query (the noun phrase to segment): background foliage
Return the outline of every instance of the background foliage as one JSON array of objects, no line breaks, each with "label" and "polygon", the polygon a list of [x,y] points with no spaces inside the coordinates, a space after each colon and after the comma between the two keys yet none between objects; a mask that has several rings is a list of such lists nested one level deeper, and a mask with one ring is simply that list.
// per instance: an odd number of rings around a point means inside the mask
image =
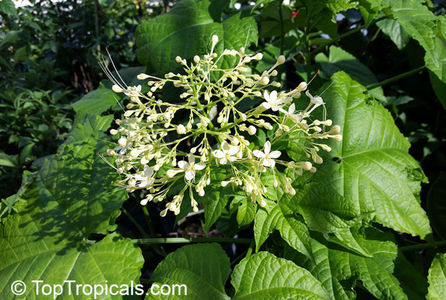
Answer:
[{"label": "background foliage", "polygon": [[[60,278],[117,283],[142,282],[147,289],[153,282],[188,284],[189,299],[369,299],[441,299],[445,293],[446,199],[445,115],[446,99],[446,7],[445,1],[391,0],[270,1],[191,0],[152,2],[143,0],[109,1],[31,1],[32,5],[18,8],[9,0],[1,0],[0,6],[0,198],[0,299],[13,299],[8,286],[15,280],[29,281],[38,277],[48,283],[59,283]],[[126,83],[137,84],[136,75],[144,71],[159,76],[176,69],[174,58],[178,55],[189,60],[195,55],[207,53],[212,33],[220,36],[217,51],[245,46],[250,51],[263,53],[264,58],[251,72],[260,72],[271,67],[281,53],[288,59],[278,72],[284,88],[290,89],[320,73],[311,84],[313,90],[320,89],[326,103],[328,116],[343,129],[343,142],[329,144],[334,150],[324,157],[324,163],[314,175],[295,178],[293,185],[298,193],[292,197],[270,183],[267,208],[258,208],[243,194],[214,186],[201,200],[202,211],[191,214],[185,206],[181,218],[159,216],[162,205],[150,203],[145,208],[139,205],[140,195],[129,195],[123,190],[110,184],[118,175],[97,156],[116,142],[106,132],[115,125],[111,121],[121,115],[120,98],[109,90],[110,85],[96,62],[109,52]],[[291,139],[284,147],[287,155],[296,160],[300,158],[299,144]],[[273,132],[259,131],[254,142],[260,147]],[[174,100],[176,95],[168,91],[163,97]],[[233,63],[229,60],[221,62],[224,67]]]}]

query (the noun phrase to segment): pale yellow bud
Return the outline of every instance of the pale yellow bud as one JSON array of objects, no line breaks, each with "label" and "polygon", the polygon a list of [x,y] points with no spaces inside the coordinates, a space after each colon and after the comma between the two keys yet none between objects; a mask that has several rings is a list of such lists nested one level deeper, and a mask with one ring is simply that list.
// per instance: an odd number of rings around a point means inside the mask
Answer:
[{"label": "pale yellow bud", "polygon": [[118,143],[121,147],[125,147],[127,144],[127,139],[125,137],[121,137],[118,141]]},{"label": "pale yellow bud", "polygon": [[122,93],[124,90],[118,85],[114,84],[112,87],[112,90],[116,93]]},{"label": "pale yellow bud", "polygon": [[212,38],[212,42],[214,45],[218,43],[219,39],[220,38],[216,35],[213,35]]},{"label": "pale yellow bud", "polygon": [[150,77],[149,76],[149,75],[142,73],[140,74],[138,74],[137,77],[138,80],[144,80]]},{"label": "pale yellow bud", "polygon": [[301,82],[296,88],[297,91],[301,92],[306,90],[308,86],[306,82]]},{"label": "pale yellow bud", "polygon": [[252,125],[250,125],[247,130],[248,134],[251,135],[255,135],[256,133],[256,127]]},{"label": "pale yellow bud", "polygon": [[177,126],[176,130],[178,134],[186,134],[186,129],[184,125],[182,124],[181,124]]},{"label": "pale yellow bud", "polygon": [[281,64],[285,63],[286,59],[285,56],[281,55],[277,60],[277,65],[281,65]]}]

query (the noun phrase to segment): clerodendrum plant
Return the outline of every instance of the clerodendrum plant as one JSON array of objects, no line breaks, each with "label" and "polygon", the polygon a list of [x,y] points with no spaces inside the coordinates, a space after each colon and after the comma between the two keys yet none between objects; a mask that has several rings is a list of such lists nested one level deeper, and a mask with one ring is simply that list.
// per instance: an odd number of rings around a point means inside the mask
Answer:
[{"label": "clerodendrum plant", "polygon": [[[120,128],[111,130],[112,135],[120,135],[117,148],[108,150],[108,155],[116,157],[113,167],[125,177],[117,183],[131,192],[142,189],[148,191],[141,203],[145,206],[149,201],[160,202],[166,200],[168,193],[180,180],[185,182],[184,186],[163,209],[160,216],[165,216],[169,210],[178,215],[185,195],[189,196],[192,209],[198,212],[198,203],[195,198],[205,195],[205,188],[216,180],[211,174],[218,173],[225,168],[227,177],[217,183],[223,186],[232,185],[245,191],[253,201],[264,207],[267,203],[265,199],[266,189],[262,174],[273,174],[273,186],[277,187],[280,183],[285,192],[294,195],[295,191],[287,174],[294,173],[300,176],[304,171],[317,172],[312,163],[320,164],[324,161],[318,154],[319,150],[330,151],[330,147],[320,141],[331,138],[341,141],[340,128],[329,119],[319,120],[310,118],[315,109],[325,104],[320,96],[312,96],[307,89],[307,83],[303,82],[291,91],[275,90],[282,85],[269,79],[277,75],[276,67],[284,63],[285,58],[281,55],[273,67],[259,75],[250,73],[249,62],[262,60],[262,54],[248,55],[244,49],[223,51],[220,56],[213,52],[219,39],[215,34],[212,38],[211,52],[201,57],[195,55],[193,64],[177,56],[176,61],[183,66],[184,74],[167,73],[164,79],[144,74],[137,75],[139,80],[149,79],[150,92],[143,94],[141,86],[128,86],[117,80],[109,72],[115,93],[125,93],[130,99],[123,119],[115,120]],[[289,138],[291,134],[302,141],[303,150],[309,160],[303,161],[292,161],[275,148],[280,141]],[[181,102],[170,103],[159,99],[159,92],[169,83],[182,90]],[[259,128],[269,130],[276,129],[275,134],[259,149],[249,141],[249,135],[255,135]],[[218,62],[225,56],[234,56],[237,62],[234,68],[221,68]],[[294,101],[300,97],[304,91],[310,100],[305,109],[297,110]],[[240,107],[252,107],[243,111]]]}]

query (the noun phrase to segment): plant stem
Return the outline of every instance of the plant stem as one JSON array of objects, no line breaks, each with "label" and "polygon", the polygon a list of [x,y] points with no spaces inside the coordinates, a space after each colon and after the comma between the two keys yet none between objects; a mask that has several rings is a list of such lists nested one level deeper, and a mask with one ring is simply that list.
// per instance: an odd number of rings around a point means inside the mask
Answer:
[{"label": "plant stem", "polygon": [[435,248],[439,247],[446,246],[446,241],[438,241],[440,242],[435,242],[419,244],[415,245],[407,246],[400,247],[399,250],[404,251],[409,251],[420,250],[424,249]]},{"label": "plant stem", "polygon": [[215,238],[201,237],[196,238],[151,238],[133,239],[132,242],[139,244],[166,244],[187,243],[208,242],[227,243],[231,243],[250,244],[252,240],[245,238]]},{"label": "plant stem", "polygon": [[367,89],[370,90],[398,80],[402,78],[407,77],[416,73],[424,69],[425,67],[425,65],[422,66],[406,72],[392,77],[377,83],[366,86]]},{"label": "plant stem", "polygon": [[143,236],[147,237],[149,236],[141,226],[133,217],[130,213],[128,213],[126,209],[122,208],[123,213],[127,216],[127,217],[133,224]]}]

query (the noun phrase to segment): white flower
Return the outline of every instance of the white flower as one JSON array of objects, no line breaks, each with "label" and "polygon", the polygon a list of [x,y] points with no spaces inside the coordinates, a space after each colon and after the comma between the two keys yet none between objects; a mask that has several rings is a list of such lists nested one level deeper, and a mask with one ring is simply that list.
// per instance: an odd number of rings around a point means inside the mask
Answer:
[{"label": "white flower", "polygon": [[284,97],[278,98],[278,94],[277,91],[273,90],[270,95],[267,90],[264,93],[264,97],[266,101],[262,103],[262,106],[266,109],[270,109],[270,108],[274,111],[278,111],[286,102],[287,101],[286,97]]},{"label": "white flower", "polygon": [[220,164],[225,164],[229,161],[232,162],[238,159],[233,155],[238,154],[239,150],[239,146],[230,145],[225,141],[224,141],[221,146],[221,150],[217,150],[213,151],[213,155],[217,158],[221,160],[219,160]]},{"label": "white flower", "polygon": [[261,159],[260,160],[261,164],[266,167],[274,167],[275,163],[274,159],[276,159],[280,157],[281,153],[280,151],[276,151],[270,152],[271,150],[271,145],[270,141],[267,141],[264,145],[264,151],[256,150],[253,151],[254,156]]},{"label": "white flower", "polygon": [[145,188],[153,184],[155,179],[153,178],[154,170],[150,167],[145,165],[143,173],[141,174],[132,175],[131,185],[129,181],[129,183],[132,187]]},{"label": "white flower", "polygon": [[190,181],[194,179],[197,171],[203,170],[206,166],[205,164],[201,162],[196,164],[195,163],[195,159],[194,155],[190,154],[188,157],[188,162],[182,160],[178,162],[178,167],[183,170],[180,170],[185,172],[185,180]]},{"label": "white flower", "polygon": [[282,112],[290,119],[296,122],[300,122],[302,119],[302,118],[301,114],[295,114],[294,112],[296,111],[295,106],[295,104],[294,103],[289,106],[288,111],[286,111],[283,109],[279,110]]}]

